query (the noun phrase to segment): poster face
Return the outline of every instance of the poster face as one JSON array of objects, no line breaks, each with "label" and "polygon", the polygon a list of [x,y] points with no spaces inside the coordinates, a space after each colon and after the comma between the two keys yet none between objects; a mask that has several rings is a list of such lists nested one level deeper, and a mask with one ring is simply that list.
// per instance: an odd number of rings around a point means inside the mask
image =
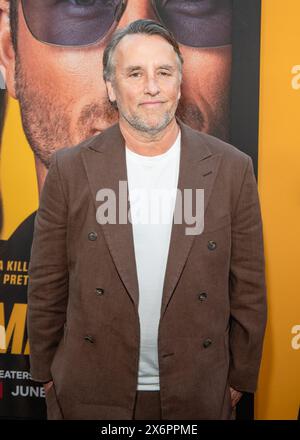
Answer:
[{"label": "poster face", "polygon": [[[178,116],[192,127],[215,135],[222,138],[228,138],[228,106],[231,59],[231,0],[167,1],[127,1],[118,23],[114,21],[114,11],[121,2],[97,0],[90,2],[77,2],[23,1],[23,10],[19,5],[15,79],[15,90],[10,92],[16,94],[20,104],[23,126],[28,141],[42,167],[48,167],[51,154],[54,150],[67,145],[73,145],[103,130],[118,120],[118,114],[108,101],[106,89],[102,76],[102,55],[110,36],[115,29],[128,25],[131,21],[141,18],[157,19],[159,14],[162,22],[166,24],[180,41],[184,42],[180,47],[184,60],[184,77],[182,87],[182,97],[178,110]],[[97,27],[93,36],[86,42],[85,34],[93,34],[93,26]],[[77,36],[69,36],[75,26]],[[104,30],[100,24],[105,16],[108,22],[103,24]],[[81,44],[90,44],[85,47],[74,46]],[[68,43],[73,46],[60,46]],[[51,39],[52,33],[57,37]]]},{"label": "poster face", "polygon": [[[0,67],[6,90],[2,94],[2,151],[6,158],[6,167],[13,167],[16,160],[22,161],[28,146],[33,155],[30,172],[36,177],[36,187],[25,188],[26,194],[36,191],[41,192],[48,168],[51,155],[56,150],[66,146],[70,147],[103,131],[118,120],[117,110],[108,100],[106,88],[103,78],[102,61],[103,52],[113,32],[140,18],[147,18],[159,21],[171,30],[178,42],[184,60],[183,71],[182,93],[177,114],[184,122],[196,129],[229,141],[231,75],[232,59],[232,26],[233,2],[229,0],[145,0],[111,1],[97,0],[85,2],[81,1],[25,0],[0,0],[0,7],[2,15],[0,45],[3,55],[0,59]],[[0,417],[45,418],[44,394],[43,389],[29,379],[29,349],[26,332],[27,273],[36,207],[33,202],[29,214],[16,223],[14,212],[19,210],[6,203],[7,198],[2,188],[2,229],[0,255],[0,341]],[[14,158],[7,145],[20,128],[25,136],[21,141],[20,155]],[[10,201],[15,197],[12,186],[9,190]],[[25,195],[22,203],[27,204]]]}]

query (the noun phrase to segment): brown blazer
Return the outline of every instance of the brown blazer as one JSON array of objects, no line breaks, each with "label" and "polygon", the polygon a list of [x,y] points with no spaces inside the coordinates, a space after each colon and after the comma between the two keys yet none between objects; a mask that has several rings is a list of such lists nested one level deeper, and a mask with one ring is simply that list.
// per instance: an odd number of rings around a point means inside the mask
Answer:
[{"label": "brown blazer", "polygon": [[[36,218],[29,273],[28,308],[28,328],[31,351],[31,373],[34,380],[45,382],[53,379],[54,385],[47,395],[48,417],[70,419],[132,419],[137,386],[139,342],[138,288],[131,223],[99,225],[96,220],[96,192],[102,188],[111,188],[118,194],[119,180],[127,181],[124,139],[118,124],[72,148],[65,148],[55,153],[44,185]],[[173,225],[162,300],[158,342],[162,419],[227,419],[231,417],[230,386],[243,391],[254,392],[257,384],[266,320],[266,305],[262,227],[257,188],[251,159],[236,148],[211,136],[193,130],[178,119],[182,134],[180,167],[178,188],[204,188],[205,210],[204,232],[199,235],[185,235],[186,223]]]}]

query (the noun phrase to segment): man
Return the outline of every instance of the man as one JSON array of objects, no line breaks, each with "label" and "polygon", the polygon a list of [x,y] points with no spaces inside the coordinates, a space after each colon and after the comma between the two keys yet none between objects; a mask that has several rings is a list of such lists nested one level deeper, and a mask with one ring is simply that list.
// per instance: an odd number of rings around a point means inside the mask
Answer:
[{"label": "man", "polygon": [[41,190],[49,166],[51,154],[57,149],[69,145],[73,145],[103,131],[118,120],[118,112],[109,104],[102,75],[101,61],[104,49],[114,29],[123,27],[138,18],[149,18],[161,21],[173,32],[179,43],[185,61],[183,75],[182,97],[178,107],[178,114],[188,125],[224,139],[228,137],[229,124],[228,119],[231,64],[231,0],[200,0],[186,1],[114,0],[109,2],[102,0],[81,1],[77,0],[61,0],[54,2],[50,0],[0,0],[0,69],[6,81],[8,93],[19,100],[24,130],[29,143],[34,152],[39,190]]},{"label": "man", "polygon": [[[266,317],[263,244],[259,203],[251,159],[233,147],[213,137],[193,130],[175,116],[181,92],[182,58],[176,41],[165,27],[151,20],[138,20],[113,36],[103,55],[103,72],[109,99],[118,106],[119,120],[117,124],[73,148],[62,149],[53,155],[37,214],[29,273],[28,326],[31,349],[31,372],[34,380],[45,383],[49,419],[230,419],[234,408],[243,391],[254,392],[256,388]],[[177,187],[183,195],[185,190],[204,189],[204,232],[196,234],[186,234],[187,220],[172,223],[180,207],[180,197],[171,198]],[[144,195],[154,190],[168,191],[166,214],[163,222],[158,209],[151,201],[141,205],[137,196],[137,189],[142,189]],[[124,219],[124,191],[119,184],[128,181],[131,223]],[[160,221],[142,223],[144,207]],[[116,222],[109,210],[117,206]]]}]

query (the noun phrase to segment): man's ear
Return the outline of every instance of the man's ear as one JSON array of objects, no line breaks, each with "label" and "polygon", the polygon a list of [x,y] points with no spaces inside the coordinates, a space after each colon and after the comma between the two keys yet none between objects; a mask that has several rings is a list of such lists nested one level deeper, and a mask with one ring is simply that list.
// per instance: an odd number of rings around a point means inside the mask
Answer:
[{"label": "man's ear", "polygon": [[12,97],[16,98],[15,83],[15,53],[12,42],[11,35],[9,16],[9,0],[0,0],[0,71],[2,75],[6,85],[8,92]]},{"label": "man's ear", "polygon": [[106,85],[108,96],[111,103],[112,101],[112,103],[116,101],[116,97],[113,85],[111,81],[106,81]]},{"label": "man's ear", "polygon": [[181,88],[179,88],[178,97],[178,102],[180,100],[181,96]]}]

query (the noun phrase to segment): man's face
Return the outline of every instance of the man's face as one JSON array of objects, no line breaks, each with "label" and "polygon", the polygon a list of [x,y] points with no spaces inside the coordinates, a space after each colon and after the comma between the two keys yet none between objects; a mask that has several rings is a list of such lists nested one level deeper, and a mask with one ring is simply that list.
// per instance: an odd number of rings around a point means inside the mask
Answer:
[{"label": "man's face", "polygon": [[143,132],[156,134],[166,127],[174,117],[180,96],[180,85],[181,79],[179,59],[172,46],[162,37],[155,35],[151,36],[142,34],[135,34],[124,37],[115,50],[112,61],[113,67],[113,76],[107,84],[110,99],[117,102],[120,119],[135,129]]},{"label": "man's face", "polygon": [[[24,131],[37,157],[48,167],[51,154],[55,150],[67,145],[73,145],[105,129],[118,120],[118,113],[109,103],[105,84],[102,78],[102,57],[104,49],[109,39],[109,34],[99,43],[83,48],[73,48],[47,45],[35,39],[27,28],[21,6],[19,1],[18,50],[16,56],[16,95],[20,102]],[[194,128],[225,138],[227,137],[228,121],[228,105],[231,59],[231,45],[213,48],[198,48],[180,45],[180,49],[184,58],[182,92],[177,113],[182,120]],[[136,19],[147,18],[159,20],[149,0],[128,0],[127,6],[117,27],[122,28]],[[214,0],[199,0],[192,3],[201,5],[215,3]],[[69,0],[71,6],[76,0]],[[177,8],[180,3],[176,0]]]}]

